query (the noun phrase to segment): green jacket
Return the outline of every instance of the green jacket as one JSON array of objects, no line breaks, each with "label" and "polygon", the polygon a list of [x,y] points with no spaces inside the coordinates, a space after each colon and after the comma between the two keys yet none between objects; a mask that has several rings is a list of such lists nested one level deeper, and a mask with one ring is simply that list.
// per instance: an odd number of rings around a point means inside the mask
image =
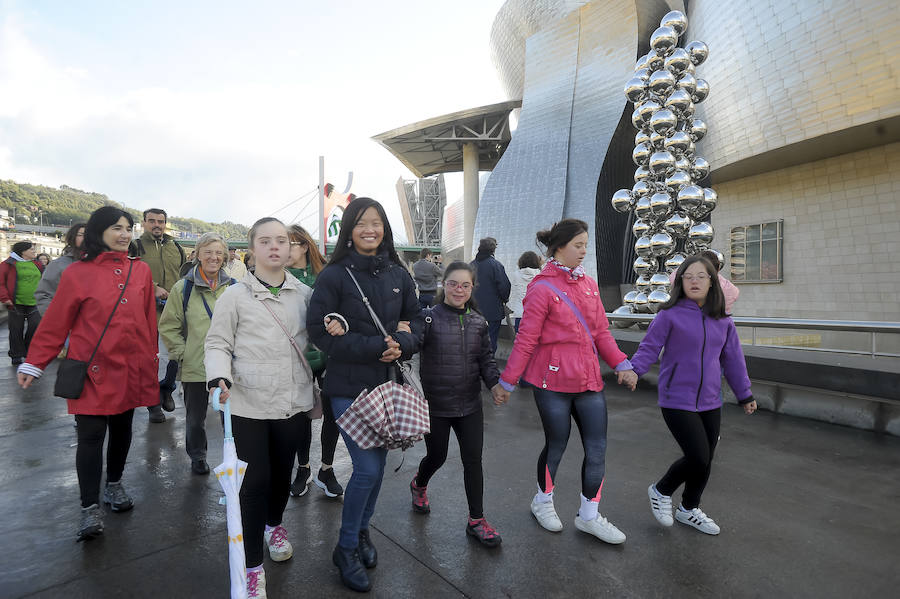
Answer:
[{"label": "green jacket", "polygon": [[138,255],[150,267],[154,283],[170,292],[173,286],[180,278],[180,270],[185,260],[184,251],[170,235],[164,234],[161,241],[155,240],[150,232],[144,232],[137,241],[138,249]]},{"label": "green jacket", "polygon": [[[169,352],[170,359],[181,363],[181,381],[186,382],[207,382],[204,364],[204,344],[211,320],[202,300],[214,311],[216,301],[225,291],[232,280],[224,271],[220,270],[218,274],[218,287],[212,291],[194,267],[185,277],[173,285],[159,322],[159,333]],[[185,282],[188,278],[194,283],[188,302],[186,314],[183,310],[183,297]],[[187,324],[187,340],[183,335],[185,320]]]},{"label": "green jacket", "polygon": [[[312,371],[316,374],[318,374],[324,371],[327,363],[327,355],[310,343],[304,351],[305,356],[310,365]],[[301,282],[311,288],[313,288],[315,283],[316,275],[312,270],[311,265],[304,268],[288,268],[286,269]]]}]

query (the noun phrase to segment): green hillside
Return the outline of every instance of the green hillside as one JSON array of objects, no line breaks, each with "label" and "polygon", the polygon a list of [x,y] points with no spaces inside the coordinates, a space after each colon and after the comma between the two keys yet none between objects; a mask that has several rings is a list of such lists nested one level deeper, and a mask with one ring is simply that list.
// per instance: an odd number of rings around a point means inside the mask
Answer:
[{"label": "green hillside", "polygon": [[[87,192],[64,185],[57,189],[40,185],[20,184],[10,180],[0,180],[0,208],[7,209],[15,218],[17,223],[69,226],[70,222],[86,221],[91,212],[104,205],[123,206],[110,200],[106,195],[93,192]],[[249,229],[243,225],[227,221],[220,223],[211,223],[193,218],[186,218],[169,215],[169,224],[176,229],[198,233],[213,231],[220,233],[227,239],[245,239]],[[128,207],[123,207],[139,221],[143,219],[141,211]]]}]

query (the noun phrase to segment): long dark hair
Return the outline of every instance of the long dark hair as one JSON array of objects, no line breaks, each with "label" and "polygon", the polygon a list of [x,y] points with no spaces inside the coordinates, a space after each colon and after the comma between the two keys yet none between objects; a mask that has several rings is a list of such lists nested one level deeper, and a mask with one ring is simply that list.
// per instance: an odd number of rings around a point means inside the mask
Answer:
[{"label": "long dark hair", "polygon": [[686,297],[683,288],[683,275],[687,268],[698,262],[702,264],[710,278],[710,285],[705,302],[701,309],[704,313],[713,318],[720,319],[726,317],[724,295],[718,280],[718,274],[712,262],[700,254],[686,258],[676,272],[669,300],[660,306],[660,310],[669,309],[679,302],[682,298]]},{"label": "long dark hair", "polygon": [[63,254],[71,253],[74,255],[78,249],[76,245],[77,241],[77,235],[80,229],[87,227],[85,222],[79,222],[72,225],[67,232],[64,239],[65,243],[65,246],[63,250]]},{"label": "long dark hair", "polygon": [[387,253],[391,261],[402,267],[403,263],[400,259],[394,246],[392,230],[386,214],[382,205],[374,199],[366,197],[361,197],[353,199],[344,211],[341,222],[341,227],[334,251],[329,260],[329,265],[337,264],[352,252],[352,233],[353,229],[367,209],[374,207],[378,213],[383,223],[384,233],[382,242],[377,249],[377,253]]},{"label": "long dark hair", "polygon": [[539,231],[536,235],[537,242],[547,248],[545,254],[548,258],[552,258],[557,250],[565,246],[573,239],[582,233],[588,232],[588,226],[586,222],[578,219],[564,219],[556,223],[548,230]]},{"label": "long dark hair", "polygon": [[103,233],[110,227],[117,223],[124,216],[131,227],[135,224],[132,217],[128,212],[114,206],[104,206],[92,212],[85,226],[83,245],[84,255],[82,259],[88,261],[111,249],[103,241]]},{"label": "long dark hair", "polygon": [[[450,274],[457,271],[465,271],[469,273],[471,277],[473,286],[472,290],[473,292],[468,301],[466,302],[465,307],[471,311],[480,312],[477,307],[474,295],[474,287],[477,279],[476,270],[468,263],[461,261],[453,261],[445,270],[441,282],[445,284]],[[443,284],[435,296],[435,303],[440,304],[444,303],[445,295]]]}]

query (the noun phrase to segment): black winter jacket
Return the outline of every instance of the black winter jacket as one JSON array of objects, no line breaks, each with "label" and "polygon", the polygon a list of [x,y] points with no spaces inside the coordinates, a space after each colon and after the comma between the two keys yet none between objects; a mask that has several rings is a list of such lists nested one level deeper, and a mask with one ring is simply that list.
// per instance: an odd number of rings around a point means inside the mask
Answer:
[{"label": "black winter jacket", "polygon": [[445,304],[440,304],[424,312],[424,319],[417,322],[413,330],[421,342],[421,358],[420,375],[431,415],[441,417],[459,417],[471,414],[481,409],[481,380],[490,388],[498,383],[500,375],[491,348],[487,322],[480,314],[456,309]]},{"label": "black winter jacket", "polygon": [[478,308],[487,321],[501,321],[506,316],[502,305],[509,301],[511,289],[511,283],[502,264],[491,255],[480,251],[471,265],[477,271],[477,281],[474,295]]},{"label": "black winter jacket", "polygon": [[[370,390],[383,383],[394,378],[395,366],[381,362],[380,358],[387,345],[367,309],[345,266],[351,269],[385,328],[400,345],[403,360],[408,359],[418,350],[418,343],[414,335],[395,331],[400,320],[411,321],[411,325],[420,317],[414,282],[406,269],[392,262],[386,254],[367,256],[353,252],[336,264],[327,266],[318,276],[307,313],[307,328],[311,341],[329,355],[323,390],[328,396],[356,398],[363,389]],[[326,333],[323,322],[325,315],[332,312],[342,315],[348,322],[349,330],[344,336],[334,337]]]}]

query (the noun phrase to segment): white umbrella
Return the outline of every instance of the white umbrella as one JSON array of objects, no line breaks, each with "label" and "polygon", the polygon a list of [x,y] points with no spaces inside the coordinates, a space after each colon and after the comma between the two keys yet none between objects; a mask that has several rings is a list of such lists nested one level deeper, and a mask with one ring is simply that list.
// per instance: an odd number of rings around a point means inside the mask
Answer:
[{"label": "white umbrella", "polygon": [[240,507],[239,491],[247,468],[247,463],[238,459],[231,426],[230,400],[223,405],[219,401],[221,390],[215,388],[212,401],[214,409],[224,413],[224,435],[223,462],[213,470],[226,496],[219,501],[226,505],[231,591],[231,599],[247,599],[247,590],[245,556],[243,541],[243,531]]}]

